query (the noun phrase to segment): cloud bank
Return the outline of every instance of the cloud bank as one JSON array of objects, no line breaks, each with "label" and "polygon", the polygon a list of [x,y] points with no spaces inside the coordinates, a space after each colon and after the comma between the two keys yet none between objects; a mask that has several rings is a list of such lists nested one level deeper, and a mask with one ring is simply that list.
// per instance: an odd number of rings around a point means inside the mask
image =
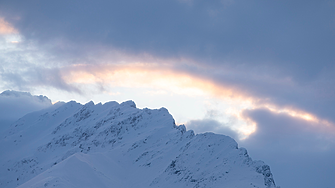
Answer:
[{"label": "cloud bank", "polygon": [[270,112],[265,109],[256,109],[258,110],[246,111],[243,114],[253,119],[257,124],[257,131],[247,139],[239,142],[241,146],[248,148],[250,155],[256,158],[261,158],[265,161],[272,161],[271,166],[275,174],[282,171],[277,175],[280,180],[284,180],[279,185],[287,187],[293,186],[306,187],[310,187],[312,183],[321,187],[329,187],[328,180],[335,172],[334,168],[335,164],[332,159],[335,155],[335,132],[333,127],[320,127],[312,122],[294,118],[284,114],[278,114]]},{"label": "cloud bank", "polygon": [[8,126],[19,118],[23,116],[28,113],[46,108],[51,106],[52,105],[51,100],[46,97],[41,95],[39,96],[34,96],[27,92],[9,91],[8,89],[7,91],[3,91],[0,95],[0,104],[1,108],[0,115],[0,129],[2,130],[8,127]]}]

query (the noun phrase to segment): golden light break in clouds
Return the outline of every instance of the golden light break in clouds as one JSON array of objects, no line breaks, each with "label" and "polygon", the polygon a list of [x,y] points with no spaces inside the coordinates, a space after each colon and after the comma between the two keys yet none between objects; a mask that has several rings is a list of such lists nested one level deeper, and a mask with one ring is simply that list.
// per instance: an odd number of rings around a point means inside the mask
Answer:
[{"label": "golden light break in clouds", "polygon": [[4,18],[0,18],[0,35],[13,34],[19,33],[18,32],[10,23],[6,22]]},{"label": "golden light break in clouds", "polygon": [[225,113],[230,115],[245,123],[237,130],[241,133],[247,136],[256,131],[257,125],[252,119],[243,116],[242,112],[247,109],[251,110],[260,108],[264,108],[276,114],[283,114],[308,122],[311,124],[321,126],[320,129],[329,129],[333,130],[334,124],[326,120],[323,120],[312,114],[302,110],[286,107],[281,107],[263,100],[254,96],[250,96],[246,93],[244,93],[235,88],[212,82],[211,80],[200,78],[184,72],[179,72],[170,68],[160,66],[153,64],[133,63],[135,64],[111,65],[102,65],[98,66],[84,65],[79,65],[73,66],[63,71],[63,79],[70,84],[89,84],[102,83],[114,87],[143,88],[149,88],[160,91],[165,91],[168,93],[191,96],[201,96],[214,97],[229,104],[229,108],[223,113]]}]

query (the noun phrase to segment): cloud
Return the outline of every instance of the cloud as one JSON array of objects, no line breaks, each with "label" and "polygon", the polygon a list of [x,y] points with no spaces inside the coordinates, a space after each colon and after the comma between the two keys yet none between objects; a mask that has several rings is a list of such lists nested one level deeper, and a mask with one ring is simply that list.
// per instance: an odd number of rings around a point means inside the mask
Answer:
[{"label": "cloud", "polygon": [[4,88],[9,89],[26,91],[30,91],[37,87],[51,87],[70,92],[74,92],[81,93],[80,89],[70,85],[65,82],[62,78],[62,73],[60,69],[61,59],[55,57],[55,55],[48,52],[37,45],[33,42],[28,42],[24,40],[17,44],[8,43],[7,39],[2,40],[0,35],[0,62],[1,60],[0,69],[0,78],[2,81],[0,88]]},{"label": "cloud", "polygon": [[[334,37],[331,30],[325,29],[333,24],[331,19],[333,11],[328,2],[314,2],[304,3],[300,1],[293,3],[273,1],[264,2],[242,1],[235,1],[228,6],[218,0],[212,1],[192,1],[191,5],[180,0],[164,1],[126,1],[105,1],[101,0],[93,2],[76,0],[70,2],[60,1],[56,3],[50,2],[39,2],[39,6],[35,6],[29,1],[18,3],[14,1],[2,2],[2,14],[11,21],[28,40],[37,40],[41,45],[48,46],[52,45],[63,53],[69,52],[85,54],[88,46],[96,47],[96,46],[121,49],[132,54],[148,53],[162,58],[167,57],[182,57],[195,59],[207,64],[242,64],[248,67],[271,65],[284,76],[290,76],[300,81],[317,76],[319,71],[332,64],[332,50]],[[315,18],[301,16],[311,11],[315,12]],[[16,16],[21,16],[20,20],[9,19]],[[318,26],[322,31],[314,28]],[[76,48],[71,47],[76,44]]]},{"label": "cloud", "polygon": [[330,174],[334,174],[334,170],[335,164],[332,159],[335,155],[335,134],[334,127],[323,127],[313,122],[295,118],[286,114],[282,114],[274,113],[266,109],[245,110],[244,115],[250,118],[257,123],[257,130],[246,139],[239,142],[241,146],[248,148],[248,151],[253,158],[260,158],[268,163],[271,167],[276,179],[281,181],[275,183],[283,187],[313,187],[317,186],[328,187],[327,179],[332,177]]},{"label": "cloud", "polygon": [[16,34],[17,32],[17,30],[9,23],[5,21],[5,19],[0,17],[0,35],[12,34]]},{"label": "cloud", "polygon": [[283,148],[284,150],[295,151],[305,150],[308,151],[317,151],[330,150],[335,149],[335,126],[323,126],[319,124],[306,120],[293,117],[286,114],[280,114],[274,113],[266,109],[256,109],[254,110],[246,110],[243,114],[257,123],[257,131],[249,136],[246,142],[254,147],[259,147],[259,148],[271,146],[272,150],[277,150],[279,148]]},{"label": "cloud", "polygon": [[202,119],[200,120],[190,120],[190,121],[186,123],[187,129],[193,130],[195,133],[200,134],[198,133],[212,132],[229,136],[235,139],[239,138],[238,137],[238,134],[225,124],[219,122],[219,121],[212,119]]},{"label": "cloud", "polygon": [[76,87],[65,82],[62,77],[60,70],[56,68],[47,68],[31,66],[30,68],[29,66],[24,69],[17,68],[19,69],[10,72],[8,71],[0,71],[1,74],[0,77],[4,81],[5,87],[20,90],[26,90],[31,91],[31,88],[42,87],[50,87],[71,92],[81,93],[81,90]]},{"label": "cloud", "polygon": [[23,116],[28,113],[46,108],[52,105],[51,100],[46,97],[41,95],[39,96],[34,96],[27,92],[9,91],[8,89],[7,91],[3,91],[0,95],[0,104],[1,108],[0,113],[0,129],[2,130],[4,129],[19,118]]}]

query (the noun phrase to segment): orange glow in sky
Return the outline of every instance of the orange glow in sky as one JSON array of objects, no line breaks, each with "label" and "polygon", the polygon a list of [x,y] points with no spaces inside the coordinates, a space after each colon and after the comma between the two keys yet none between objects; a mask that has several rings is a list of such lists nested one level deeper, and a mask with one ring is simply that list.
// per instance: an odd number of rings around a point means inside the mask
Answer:
[{"label": "orange glow in sky", "polygon": [[17,30],[9,23],[4,20],[4,18],[0,18],[0,35],[10,34],[14,34],[17,33]]},{"label": "orange glow in sky", "polygon": [[[242,112],[247,109],[251,110],[253,109],[264,108],[269,110],[274,113],[283,114],[306,121],[325,126],[333,125],[333,124],[325,120],[320,119],[316,116],[298,109],[280,107],[273,104],[269,104],[261,99],[242,92],[234,88],[215,83],[207,79],[196,77],[190,74],[175,71],[167,67],[160,67],[154,64],[132,63],[134,64],[97,66],[92,67],[84,65],[77,65],[63,71],[63,79],[70,84],[94,84],[99,83],[113,87],[142,88],[147,88],[155,91],[158,93],[166,93],[182,95],[193,97],[197,96],[204,97],[212,97],[224,102],[228,106],[224,112],[240,121],[240,126],[232,128],[246,137],[256,131],[257,127],[257,124],[249,118],[243,116]],[[151,95],[156,93],[151,91]]]}]

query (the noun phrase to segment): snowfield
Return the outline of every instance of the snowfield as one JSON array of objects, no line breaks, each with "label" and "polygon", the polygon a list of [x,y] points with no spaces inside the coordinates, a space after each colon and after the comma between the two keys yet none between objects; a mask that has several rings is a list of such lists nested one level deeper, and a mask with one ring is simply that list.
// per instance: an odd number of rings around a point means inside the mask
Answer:
[{"label": "snowfield", "polygon": [[199,134],[195,135],[192,130],[187,131],[184,125],[177,126],[167,109],[138,109],[133,101],[124,102],[120,104],[116,102],[101,103],[94,105],[93,101],[84,105],[72,101],[67,103],[58,103],[46,109],[28,114],[13,123],[9,129],[1,133],[0,154],[0,187],[36,188],[41,187],[67,187],[90,188],[94,187],[105,188],[145,188],[149,187],[172,188],[199,187],[214,188],[218,187],[237,188],[276,188],[269,166],[260,161],[253,161],[248,155],[246,149],[238,147],[236,141],[227,136],[210,133]]}]

